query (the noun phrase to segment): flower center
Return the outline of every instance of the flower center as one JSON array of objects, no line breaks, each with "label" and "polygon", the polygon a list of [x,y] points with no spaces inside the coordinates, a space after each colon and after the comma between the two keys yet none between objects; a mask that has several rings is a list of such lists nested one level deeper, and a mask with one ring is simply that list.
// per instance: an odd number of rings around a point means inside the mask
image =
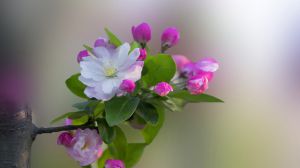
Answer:
[{"label": "flower center", "polygon": [[105,71],[105,76],[108,77],[112,77],[116,76],[117,71],[116,68],[112,67],[108,67],[110,68],[106,68]]}]

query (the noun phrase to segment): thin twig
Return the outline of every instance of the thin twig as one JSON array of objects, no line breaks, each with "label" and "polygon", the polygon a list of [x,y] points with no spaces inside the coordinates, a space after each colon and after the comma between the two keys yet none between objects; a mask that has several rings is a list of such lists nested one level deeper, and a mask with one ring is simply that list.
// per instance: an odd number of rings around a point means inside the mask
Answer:
[{"label": "thin twig", "polygon": [[41,128],[36,128],[34,132],[35,135],[47,133],[51,133],[63,131],[69,131],[78,129],[82,129],[89,128],[93,129],[97,128],[95,126],[87,125],[69,125],[67,126],[50,127],[46,128],[40,127]]}]

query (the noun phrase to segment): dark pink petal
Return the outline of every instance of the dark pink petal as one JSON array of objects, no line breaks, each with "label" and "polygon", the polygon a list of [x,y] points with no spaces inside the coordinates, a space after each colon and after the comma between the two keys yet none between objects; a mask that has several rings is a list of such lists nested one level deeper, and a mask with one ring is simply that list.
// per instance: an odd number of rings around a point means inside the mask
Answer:
[{"label": "dark pink petal", "polygon": [[77,56],[77,61],[78,63],[82,61],[84,57],[90,56],[89,55],[89,54],[87,50],[83,50],[79,52]]}]

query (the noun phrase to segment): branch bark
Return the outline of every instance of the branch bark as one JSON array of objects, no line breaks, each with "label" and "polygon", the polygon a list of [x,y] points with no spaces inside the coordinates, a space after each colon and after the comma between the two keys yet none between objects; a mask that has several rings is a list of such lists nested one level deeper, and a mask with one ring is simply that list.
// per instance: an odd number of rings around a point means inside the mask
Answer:
[{"label": "branch bark", "polygon": [[31,147],[33,139],[32,134],[33,128],[31,114],[31,110],[27,107],[22,110],[14,111],[10,111],[6,109],[0,109],[0,120],[1,118],[0,125],[0,168],[29,168],[30,166],[29,160],[30,156]]},{"label": "branch bark", "polygon": [[36,128],[34,130],[34,136],[39,135],[37,134],[51,133],[63,131],[69,131],[79,129],[83,129],[88,128],[95,129],[96,127],[88,125],[69,125],[67,126],[62,126],[54,127],[42,128],[44,127]]}]

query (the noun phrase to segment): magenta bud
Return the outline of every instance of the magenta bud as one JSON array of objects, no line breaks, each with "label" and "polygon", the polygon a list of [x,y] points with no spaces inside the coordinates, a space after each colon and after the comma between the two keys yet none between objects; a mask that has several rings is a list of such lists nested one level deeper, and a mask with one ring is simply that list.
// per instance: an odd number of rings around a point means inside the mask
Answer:
[{"label": "magenta bud", "polygon": [[150,24],[145,23],[141,23],[141,24],[137,26],[133,26],[132,29],[132,33],[134,40],[140,43],[146,43],[150,41],[151,39],[151,29],[149,25]]},{"label": "magenta bud", "polygon": [[208,88],[208,80],[206,76],[204,75],[198,75],[191,77],[187,82],[187,86],[186,86],[188,90],[190,93],[195,95],[197,94],[201,94],[207,90]]},{"label": "magenta bud", "polygon": [[134,82],[134,81],[126,79],[124,80],[123,80],[120,86],[120,90],[124,91],[128,93],[132,93],[134,90],[136,86]]},{"label": "magenta bud", "polygon": [[144,61],[145,60],[147,56],[147,52],[146,49],[142,49],[141,47],[140,51],[140,55],[137,60],[138,61]]},{"label": "magenta bud", "polygon": [[77,56],[77,61],[78,63],[82,61],[84,57],[90,56],[89,55],[89,54],[87,50],[83,50],[79,52]]},{"label": "magenta bud", "polygon": [[125,166],[122,160],[119,160],[110,159],[106,160],[105,164],[105,168],[125,168]]},{"label": "magenta bud", "polygon": [[57,144],[60,145],[64,145],[66,147],[70,147],[72,144],[73,135],[69,132],[64,132],[60,134],[57,140]]},{"label": "magenta bud", "polygon": [[173,87],[169,84],[165,82],[161,82],[157,84],[154,88],[154,92],[161,96],[165,96],[169,94],[169,92],[173,91]]},{"label": "magenta bud", "polygon": [[178,30],[174,27],[170,27],[165,29],[161,36],[161,42],[162,46],[166,46],[170,48],[171,47],[177,44],[180,38],[180,34]]}]

